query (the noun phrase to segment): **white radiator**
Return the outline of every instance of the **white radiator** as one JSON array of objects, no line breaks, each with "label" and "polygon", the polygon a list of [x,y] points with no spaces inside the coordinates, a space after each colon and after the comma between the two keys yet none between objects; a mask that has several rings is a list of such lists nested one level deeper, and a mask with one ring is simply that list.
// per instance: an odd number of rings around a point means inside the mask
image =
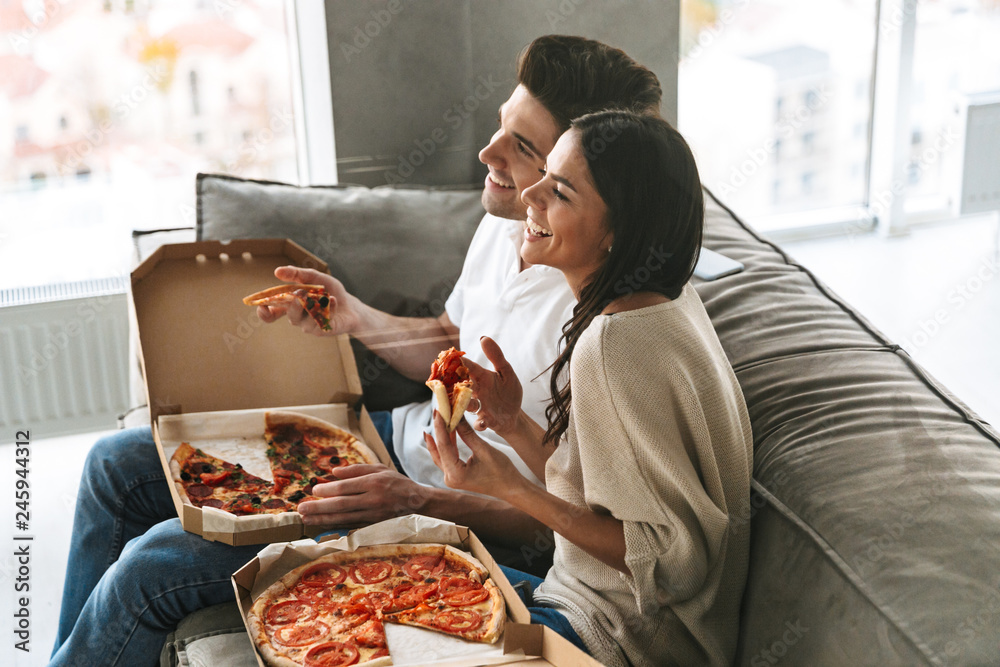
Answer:
[{"label": "white radiator", "polygon": [[115,428],[118,416],[128,408],[128,318],[124,278],[0,291],[0,442],[11,442],[18,430],[30,430],[32,439],[78,432]]}]

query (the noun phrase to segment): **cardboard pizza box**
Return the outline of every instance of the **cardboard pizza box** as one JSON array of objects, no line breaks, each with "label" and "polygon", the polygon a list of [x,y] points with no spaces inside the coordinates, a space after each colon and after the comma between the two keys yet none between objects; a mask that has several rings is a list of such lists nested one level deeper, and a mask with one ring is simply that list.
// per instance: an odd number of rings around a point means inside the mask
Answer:
[{"label": "cardboard pizza box", "polygon": [[[491,664],[501,664],[512,667],[602,667],[600,663],[549,628],[531,623],[529,611],[487,549],[469,528],[441,520],[419,515],[410,515],[387,520],[355,531],[346,537],[331,536],[323,538],[319,544],[304,542],[281,545],[273,544],[231,576],[238,606],[251,642],[253,638],[246,619],[256,597],[269,585],[291,570],[325,553],[379,544],[418,543],[449,544],[470,553],[482,563],[502,593],[506,603],[507,619],[502,639],[495,645],[480,645],[484,651],[464,658],[448,656],[446,652],[436,661],[423,660],[418,656],[396,655],[394,659],[400,663],[462,667]],[[255,655],[259,667],[267,667],[256,648]],[[431,631],[421,631],[432,640],[437,634]],[[394,648],[390,634],[390,652]]]},{"label": "cardboard pizza box", "polygon": [[[316,338],[282,322],[266,325],[256,315],[256,309],[243,304],[242,297],[281,282],[272,275],[277,266],[289,264],[326,271],[326,264],[290,240],[279,239],[211,241],[162,246],[131,273],[130,302],[138,332],[139,350],[154,437],[167,478],[171,479],[168,454],[164,452],[162,432],[165,421],[196,423],[207,415],[219,414],[245,429],[261,421],[265,409],[284,409],[310,413],[332,422],[360,437],[389,468],[394,466],[366,410],[356,419],[353,409],[362,398],[361,384],[348,336]],[[238,546],[292,540],[311,534],[300,521],[261,521],[261,515],[240,518],[231,528],[209,519],[210,530],[206,531],[203,510],[183,503],[173,484],[169,485],[183,528],[212,540]]]}]

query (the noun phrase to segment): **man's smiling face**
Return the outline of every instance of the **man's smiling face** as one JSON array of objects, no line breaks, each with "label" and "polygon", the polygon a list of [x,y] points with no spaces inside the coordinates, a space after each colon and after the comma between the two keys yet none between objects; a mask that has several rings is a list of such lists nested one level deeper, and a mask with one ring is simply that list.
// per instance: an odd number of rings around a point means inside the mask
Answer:
[{"label": "man's smiling face", "polygon": [[561,132],[554,118],[523,86],[519,85],[501,107],[499,115],[499,127],[489,143],[479,154],[480,160],[490,168],[482,198],[483,205],[487,212],[498,217],[521,220],[526,220],[526,206],[521,200],[522,191],[541,179],[540,170]]}]

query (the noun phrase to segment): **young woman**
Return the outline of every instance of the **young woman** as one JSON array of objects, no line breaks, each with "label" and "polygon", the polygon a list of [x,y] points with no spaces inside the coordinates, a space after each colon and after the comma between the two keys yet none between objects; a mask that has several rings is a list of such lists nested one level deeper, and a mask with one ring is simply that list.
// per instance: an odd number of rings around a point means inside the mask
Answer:
[{"label": "young woman", "polygon": [[[679,134],[661,119],[612,110],[576,119],[549,155],[543,180],[522,193],[529,210],[521,253],[524,262],[558,267],[579,299],[572,318],[563,328],[563,351],[554,364],[546,428],[536,424],[519,411],[520,386],[495,343],[483,338],[483,347],[496,373],[469,363],[480,408],[477,429],[492,428],[505,438],[546,485],[542,490],[520,475],[509,459],[485,443],[464,420],[457,432],[472,452],[464,461],[439,415],[435,419],[435,437],[426,436],[428,447],[448,486],[498,497],[546,524],[555,532],[556,548],[553,567],[528,600],[535,620],[549,625],[608,665],[730,664],[735,656],[739,610],[748,562],[749,524],[736,518],[749,497],[753,442],[742,392],[697,293],[688,282],[700,248],[704,213],[700,182],[691,152]],[[526,575],[509,571],[510,579],[534,582]]]}]

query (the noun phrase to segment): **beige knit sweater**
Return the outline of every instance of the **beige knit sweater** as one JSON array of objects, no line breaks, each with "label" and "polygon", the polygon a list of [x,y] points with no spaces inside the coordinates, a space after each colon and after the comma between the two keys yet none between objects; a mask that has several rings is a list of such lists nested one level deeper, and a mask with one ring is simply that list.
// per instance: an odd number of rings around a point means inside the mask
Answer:
[{"label": "beige knit sweater", "polygon": [[749,523],[738,518],[748,502],[752,460],[751,428],[742,392],[697,293],[689,283],[677,300],[650,307],[596,318],[578,342],[569,368],[573,398],[568,436],[547,462],[545,473],[547,490],[574,504],[623,520],[629,576],[595,559],[557,534],[553,568],[535,593],[536,603],[562,610],[595,657],[608,665],[730,665],[735,655],[740,604],[746,578],[749,544]]}]

